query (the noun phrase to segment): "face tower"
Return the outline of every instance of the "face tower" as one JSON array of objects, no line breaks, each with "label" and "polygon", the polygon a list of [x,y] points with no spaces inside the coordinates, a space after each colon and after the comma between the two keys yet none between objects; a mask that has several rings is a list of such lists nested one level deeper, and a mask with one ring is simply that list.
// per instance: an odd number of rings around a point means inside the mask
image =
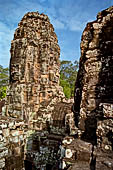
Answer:
[{"label": "face tower", "polygon": [[10,53],[11,51],[10,70],[10,84],[9,89],[7,95],[7,109],[6,114],[13,117],[29,120],[29,117],[32,113],[36,119],[39,108],[41,102],[50,100],[54,96],[58,95],[59,91],[59,61],[60,49],[58,45],[58,41],[54,29],[47,16],[43,14],[39,14],[38,12],[28,12],[23,18],[19,24],[15,32],[14,37],[11,44],[11,48]]}]

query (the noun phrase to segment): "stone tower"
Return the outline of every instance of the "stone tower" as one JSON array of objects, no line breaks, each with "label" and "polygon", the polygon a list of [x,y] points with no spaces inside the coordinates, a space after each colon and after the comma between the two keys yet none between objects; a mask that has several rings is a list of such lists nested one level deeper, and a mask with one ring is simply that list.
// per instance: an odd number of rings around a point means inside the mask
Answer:
[{"label": "stone tower", "polygon": [[113,146],[113,141],[112,137],[113,133],[113,47],[113,7],[111,7],[99,13],[98,13],[96,21],[88,23],[83,33],[81,43],[81,52],[80,65],[77,79],[76,83],[75,94],[75,100],[74,109],[76,125],[78,126],[80,135],[82,139],[86,140],[94,144],[98,144],[98,146],[103,148],[103,149],[107,148],[112,150]]},{"label": "stone tower", "polygon": [[6,104],[4,109],[5,113],[1,115],[0,120],[0,153],[0,169],[2,168],[8,170],[20,170],[24,169],[28,170],[33,169],[51,169],[56,167],[58,169],[61,164],[62,168],[62,158],[60,150],[61,150],[61,142],[64,136],[70,133],[72,134],[75,133],[76,128],[74,124],[73,114],[71,110],[72,100],[66,100],[62,89],[59,85],[59,78],[60,64],[59,60],[60,50],[55,32],[53,27],[50,23],[49,19],[46,15],[35,12],[30,12],[25,15],[19,24],[15,32],[13,40],[11,44],[10,76],[9,88],[7,92]]},{"label": "stone tower", "polygon": [[10,75],[10,85],[7,96],[7,115],[23,119],[29,120],[29,118],[32,114],[37,119],[37,113],[39,109],[41,102],[50,100],[54,96],[58,96],[61,90],[59,86],[59,61],[60,49],[58,43],[57,37],[54,31],[54,29],[47,16],[43,14],[40,15],[38,12],[28,12],[23,18],[19,24],[15,32],[13,42],[12,40],[11,46]]}]

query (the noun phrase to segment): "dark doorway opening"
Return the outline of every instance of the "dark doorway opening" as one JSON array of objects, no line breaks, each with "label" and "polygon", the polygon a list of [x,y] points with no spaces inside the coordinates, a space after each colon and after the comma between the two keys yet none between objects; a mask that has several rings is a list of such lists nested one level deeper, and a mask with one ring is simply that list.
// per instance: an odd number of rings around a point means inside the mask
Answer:
[{"label": "dark doorway opening", "polygon": [[46,164],[46,170],[52,170],[53,165],[49,164]]},{"label": "dark doorway opening", "polygon": [[31,162],[26,160],[24,161],[25,169],[26,170],[33,170],[33,167]]}]

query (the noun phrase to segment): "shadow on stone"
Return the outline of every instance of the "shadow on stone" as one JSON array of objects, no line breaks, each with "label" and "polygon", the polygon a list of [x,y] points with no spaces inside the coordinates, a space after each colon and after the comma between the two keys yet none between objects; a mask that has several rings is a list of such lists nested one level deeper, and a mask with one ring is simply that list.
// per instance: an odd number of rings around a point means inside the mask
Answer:
[{"label": "shadow on stone", "polygon": [[60,159],[59,147],[64,136],[56,134],[52,134],[47,131],[37,131],[29,136],[27,143],[26,153],[25,164],[25,170],[29,170],[29,166],[30,168],[30,170],[43,170],[41,169],[48,170],[59,170],[59,165],[61,160]]},{"label": "shadow on stone", "polygon": [[97,130],[97,120],[93,117],[88,117],[85,121],[85,132],[82,134],[81,139],[88,142],[92,143],[94,145],[98,144],[97,143],[96,128]]}]

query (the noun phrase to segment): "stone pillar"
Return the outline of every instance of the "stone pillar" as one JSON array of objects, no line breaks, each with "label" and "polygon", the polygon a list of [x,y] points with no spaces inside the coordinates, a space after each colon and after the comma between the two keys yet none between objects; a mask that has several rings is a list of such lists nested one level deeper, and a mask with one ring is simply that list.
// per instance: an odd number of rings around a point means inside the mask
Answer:
[{"label": "stone pillar", "polygon": [[[79,131],[81,138],[93,143],[94,144],[98,143],[98,146],[112,150],[113,144],[113,137],[112,139],[113,131],[113,116],[112,112],[113,96],[113,43],[113,7],[108,8],[108,9],[98,13],[96,21],[88,23],[82,35],[81,46],[81,50],[80,65],[77,79],[75,87],[75,103],[74,105],[75,121],[80,131]],[[110,107],[110,112],[109,110]]]},{"label": "stone pillar", "polygon": [[57,37],[54,31],[54,29],[47,16],[43,14],[39,14],[38,12],[29,12],[23,17],[16,30],[14,36],[14,38],[11,44],[11,48],[10,53],[11,51],[10,70],[10,84],[9,89],[7,95],[7,115],[18,118],[29,120],[29,116],[37,117],[36,113],[39,109],[41,102],[46,101],[54,96],[58,94],[59,88],[59,61],[60,49],[58,43]]}]

